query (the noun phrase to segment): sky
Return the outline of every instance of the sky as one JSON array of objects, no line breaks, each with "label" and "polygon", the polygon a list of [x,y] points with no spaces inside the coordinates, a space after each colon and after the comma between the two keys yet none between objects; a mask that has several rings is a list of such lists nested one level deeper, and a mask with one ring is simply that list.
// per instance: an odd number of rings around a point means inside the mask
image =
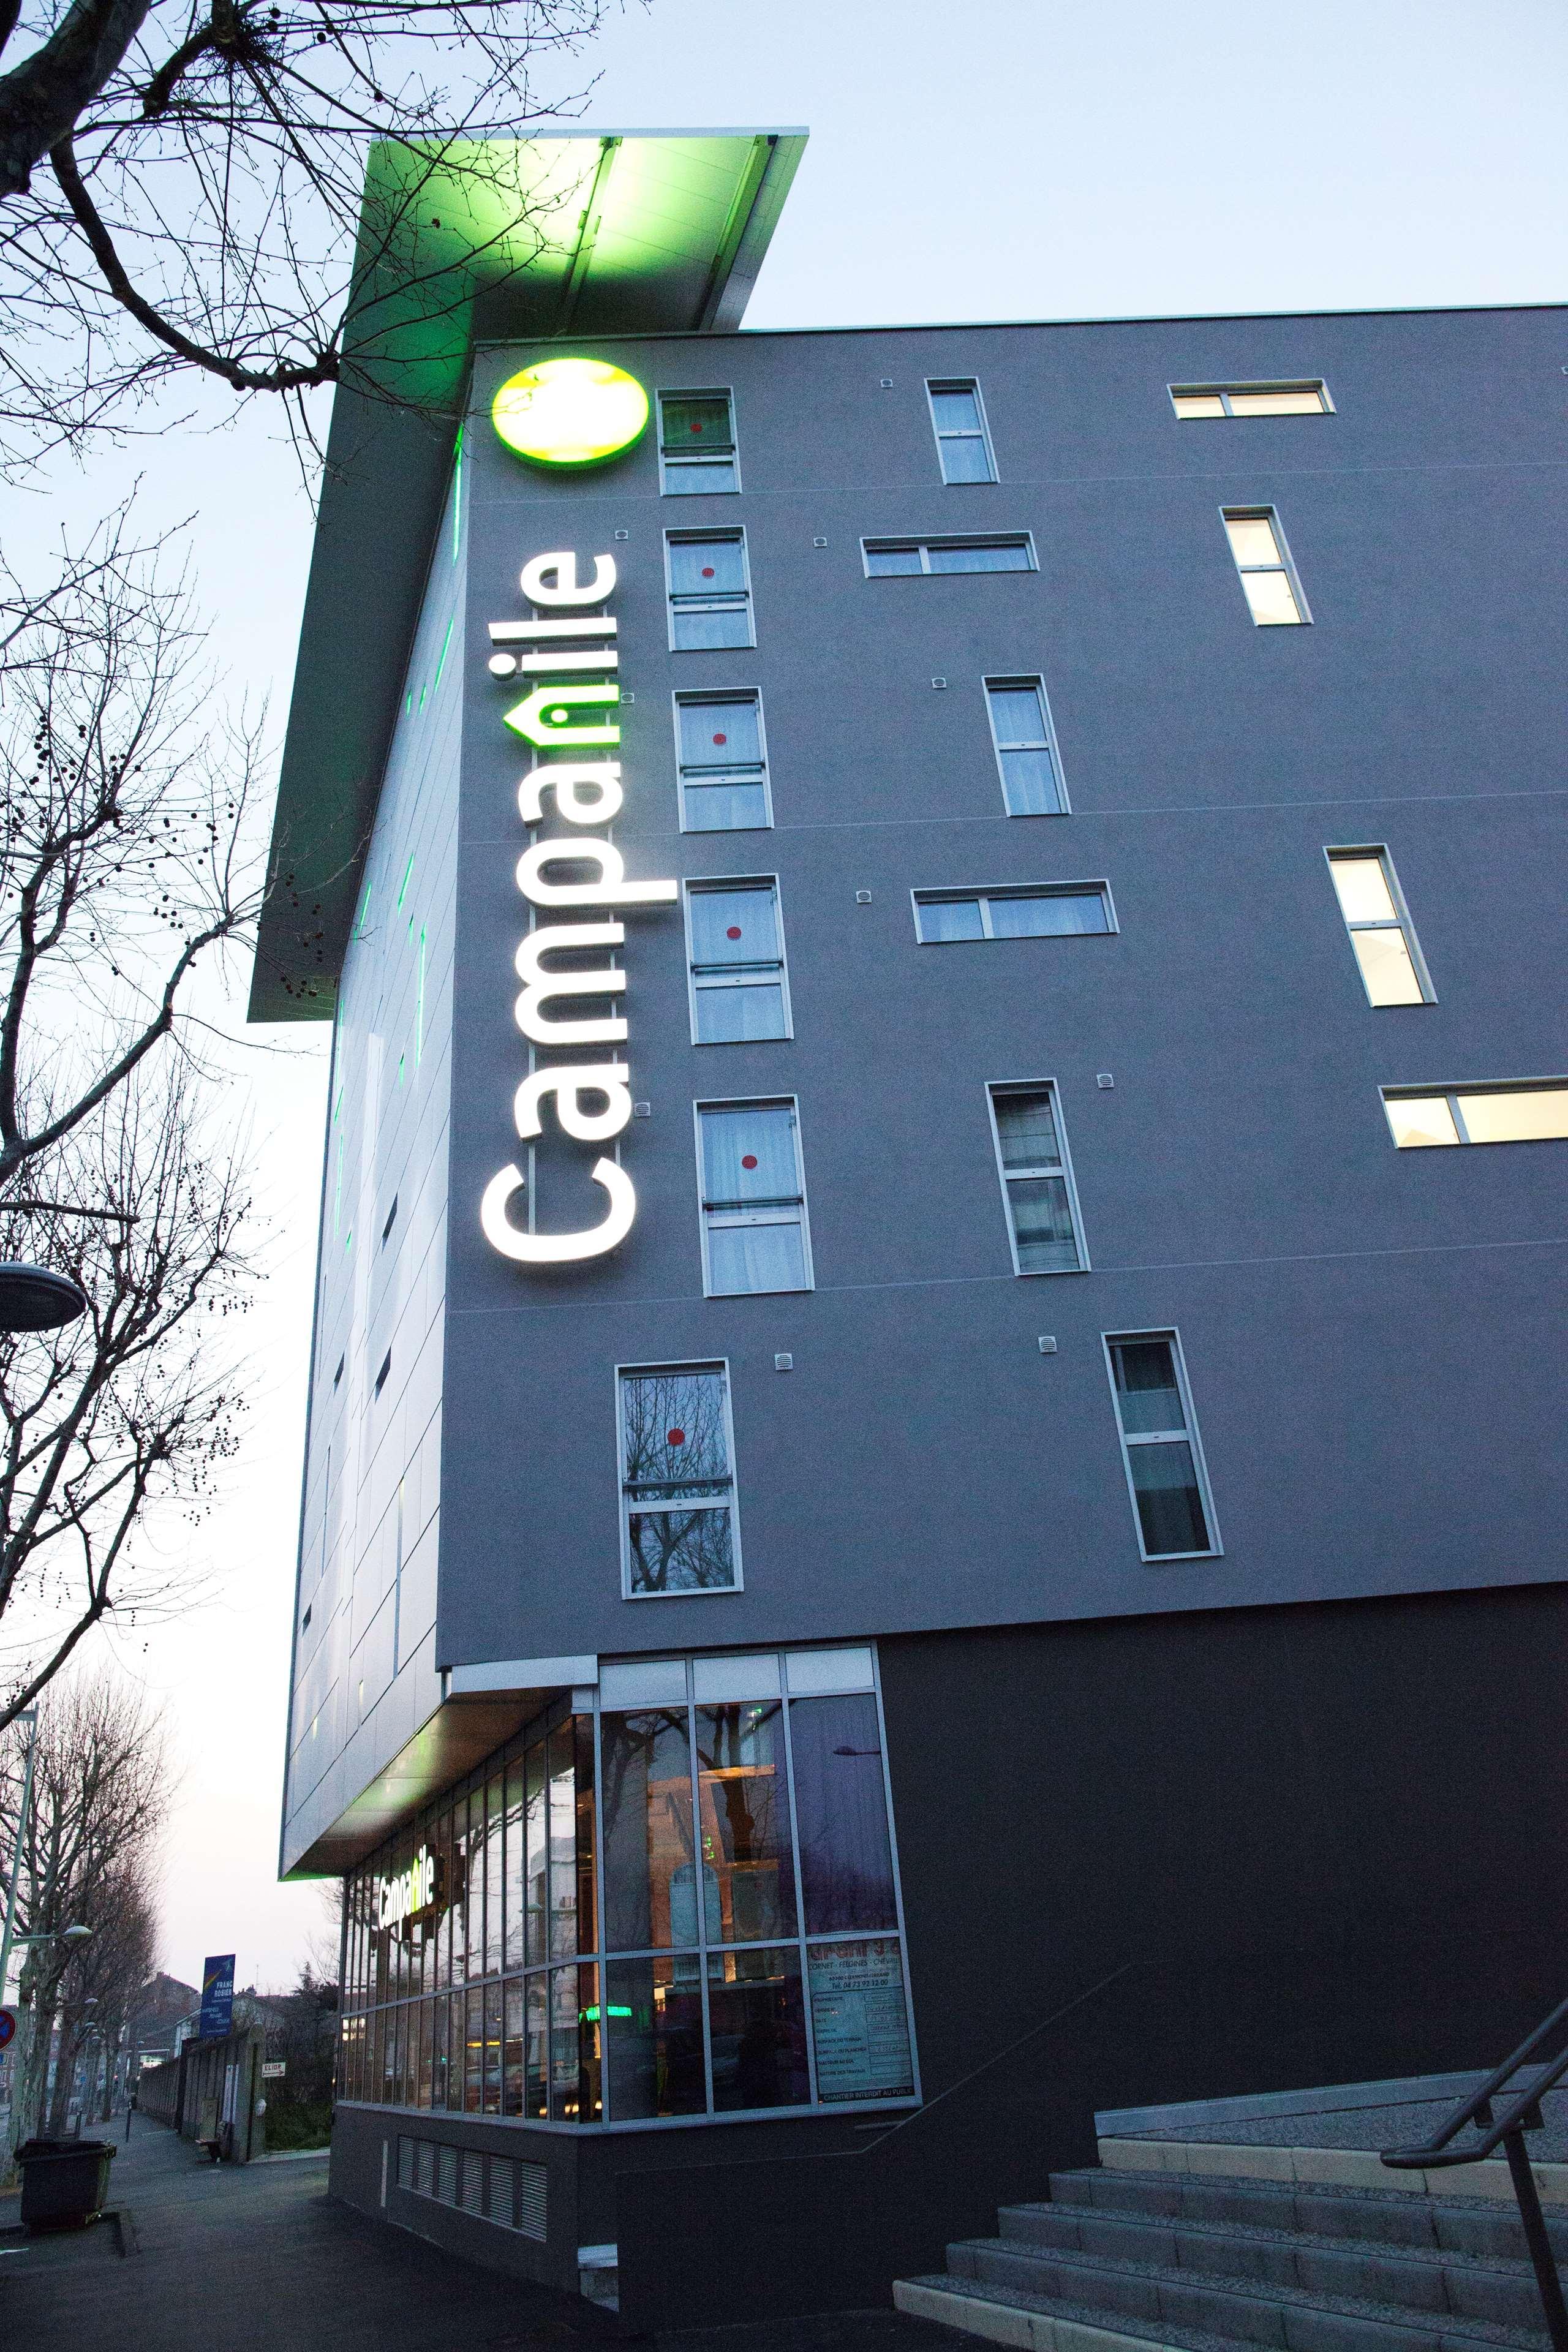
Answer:
[{"label": "sky", "polygon": [[[1145,0],[800,0],[765,12],[752,0],[634,0],[547,94],[599,78],[577,120],[596,128],[807,127],[811,141],[746,318],[749,328],[1562,301],[1568,242],[1568,15],[1552,0],[1299,0],[1295,9],[1193,11]],[[200,1537],[216,1596],[121,1658],[163,1708],[183,1776],[164,1859],[163,1966],[195,1983],[205,1954],[236,1951],[239,1983],[289,1983],[323,1928],[321,1891],[277,1885],[276,1861],[325,1081],[325,1031],[243,1033],[230,1051],[234,1113],[250,1129],[268,1236],[266,1281],[247,1333],[250,1433],[223,1503]],[[186,425],[55,471],[5,506],[6,538],[33,545],[90,521],[135,486],[144,527],[188,522],[196,580],[233,697],[267,698],[279,734],[287,705],[310,543],[311,510],[276,419],[259,405],[233,421],[212,396]]]}]

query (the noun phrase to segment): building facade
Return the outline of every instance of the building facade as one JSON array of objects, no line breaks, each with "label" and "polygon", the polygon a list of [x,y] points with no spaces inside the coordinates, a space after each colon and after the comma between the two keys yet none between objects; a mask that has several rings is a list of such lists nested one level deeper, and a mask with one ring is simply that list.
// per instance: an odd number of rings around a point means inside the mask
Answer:
[{"label": "building facade", "polygon": [[[1552,1998],[1561,1909],[1547,1825],[1561,1779],[1562,1208],[1568,1047],[1554,967],[1562,903],[1562,313],[1518,310],[738,333],[617,331],[480,337],[443,499],[401,559],[419,580],[351,893],[337,935],[276,916],[268,986],[335,1024],[283,1842],[286,1872],[344,1872],[349,1895],[334,2184],[386,2218],[557,2284],[661,2242],[666,2285],[631,2284],[639,2311],[728,2317],[701,2197],[820,2236],[860,2151],[910,2117],[848,2270],[776,2279],[778,2308],[829,2305],[1087,2143],[1094,2107],[1490,2063]],[[593,467],[521,457],[491,424],[501,387],[563,353],[621,371],[647,394],[647,429]]]}]

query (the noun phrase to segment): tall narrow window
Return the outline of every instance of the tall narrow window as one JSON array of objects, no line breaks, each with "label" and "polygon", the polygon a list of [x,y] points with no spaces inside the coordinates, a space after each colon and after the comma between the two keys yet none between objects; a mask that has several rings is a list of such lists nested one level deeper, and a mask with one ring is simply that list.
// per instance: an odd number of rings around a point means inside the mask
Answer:
[{"label": "tall narrow window", "polygon": [[1301,625],[1310,620],[1276,515],[1271,508],[1222,509],[1230,546],[1252,617],[1258,626]]},{"label": "tall narrow window", "polygon": [[776,879],[694,884],[688,887],[689,942],[692,992],[692,1032],[694,1044],[720,1044],[784,1038],[790,1034],[788,1002]]},{"label": "tall narrow window", "polygon": [[1068,805],[1047,699],[1042,677],[985,677],[984,684],[994,750],[1007,813],[1014,816],[1066,814]]},{"label": "tall narrow window", "polygon": [[677,695],[676,703],[680,822],[682,831],[766,829],[773,824],[760,696],[751,691],[729,695]]},{"label": "tall narrow window", "polygon": [[686,1366],[624,1368],[619,1373],[622,1504],[626,1590],[628,1598],[739,1589],[741,1581],[727,1369],[721,1362]]},{"label": "tall narrow window", "polygon": [[1137,1521],[1142,1554],[1146,1560],[1215,1555],[1220,1551],[1177,1334],[1170,1330],[1106,1336],[1105,1342],[1128,1481]]},{"label": "tall narrow window", "polygon": [[948,485],[994,482],[996,474],[977,382],[973,378],[945,381],[928,381],[927,389],[943,480]]},{"label": "tall narrow window", "polygon": [[751,646],[754,642],[743,530],[716,534],[667,534],[671,647],[678,650],[707,650]]},{"label": "tall narrow window", "polygon": [[658,396],[661,491],[666,495],[732,492],[740,489],[731,394],[727,391],[660,393]]},{"label": "tall narrow window", "polygon": [[1369,1002],[1374,1007],[1418,1004],[1434,1001],[1416,939],[1385,846],[1330,849],[1327,854],[1331,876]]},{"label": "tall narrow window", "polygon": [[1023,1276],[1087,1270],[1088,1259],[1083,1245],[1075,1192],[1053,1085],[992,1086],[989,1092],[998,1163],[1016,1275]]},{"label": "tall narrow window", "polygon": [[710,1296],[801,1291],[813,1286],[797,1116],[793,1100],[697,1106],[705,1294]]}]

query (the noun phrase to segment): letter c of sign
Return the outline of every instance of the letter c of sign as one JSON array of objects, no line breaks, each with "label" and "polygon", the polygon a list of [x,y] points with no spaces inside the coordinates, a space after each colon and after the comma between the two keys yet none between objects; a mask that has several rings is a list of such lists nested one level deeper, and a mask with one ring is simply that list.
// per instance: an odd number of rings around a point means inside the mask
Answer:
[{"label": "letter c of sign", "polygon": [[613,1161],[601,1156],[590,1172],[609,1196],[608,1213],[600,1226],[574,1233],[556,1234],[529,1234],[511,1225],[505,1213],[509,1202],[525,1187],[525,1177],[514,1164],[502,1169],[487,1185],[480,1203],[480,1225],[485,1237],[499,1253],[518,1262],[531,1264],[571,1263],[601,1255],[616,1247],[630,1231],[636,1216],[636,1192],[628,1175]]}]

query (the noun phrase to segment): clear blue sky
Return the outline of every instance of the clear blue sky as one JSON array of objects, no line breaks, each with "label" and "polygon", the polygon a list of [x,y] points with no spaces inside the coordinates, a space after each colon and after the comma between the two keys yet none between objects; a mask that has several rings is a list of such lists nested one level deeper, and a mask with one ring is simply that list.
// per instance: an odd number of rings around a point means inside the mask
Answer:
[{"label": "clear blue sky", "polygon": [[[632,0],[591,53],[601,78],[582,119],[602,126],[805,125],[812,142],[751,310],[750,326],[1554,301],[1563,299],[1568,239],[1568,17],[1557,0],[1299,0],[1295,8],[1194,10],[1142,0],[805,0],[765,12],[749,0]],[[164,1964],[189,1980],[208,1951],[237,1949],[240,1982],[290,1976],[319,1914],[316,1897],[273,1885],[324,1071],[317,1051],[288,1066],[241,1056],[278,1243],[268,1299],[252,1320],[257,1412],[246,1468],[216,1525],[227,1596],[130,1660],[165,1696],[190,1770],[168,1862]],[[285,710],[309,547],[310,515],[272,418],[257,409],[230,432],[171,435],[67,477],[38,525],[100,511],[140,476],[149,520],[194,517],[200,583],[236,685],[270,691],[279,719]]]}]

